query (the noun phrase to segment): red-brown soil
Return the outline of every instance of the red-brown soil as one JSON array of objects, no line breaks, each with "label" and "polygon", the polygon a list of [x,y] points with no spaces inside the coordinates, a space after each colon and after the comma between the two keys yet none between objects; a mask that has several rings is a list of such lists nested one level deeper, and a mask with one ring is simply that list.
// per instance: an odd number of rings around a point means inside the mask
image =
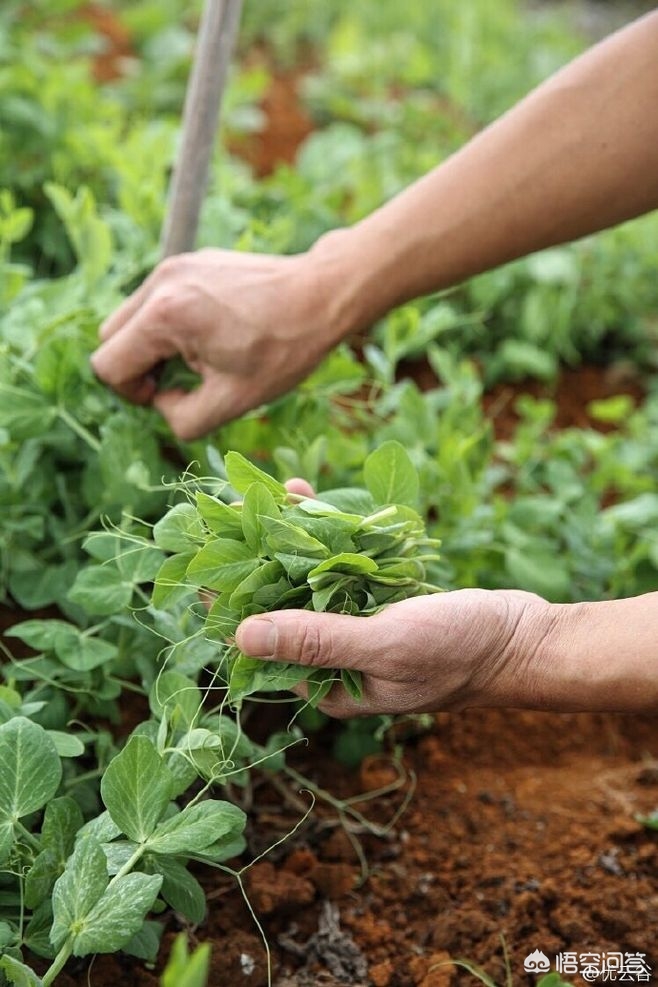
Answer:
[{"label": "red-brown soil", "polygon": [[[501,937],[505,938],[516,986],[536,982],[523,973],[523,959],[538,947],[550,957],[561,951],[624,951],[645,953],[656,970],[655,916],[658,905],[658,834],[642,827],[635,817],[658,806],[658,735],[652,717],[473,710],[458,714],[438,714],[430,731],[405,743],[402,765],[407,778],[399,791],[358,805],[367,820],[382,827],[391,819],[415,777],[415,790],[406,811],[386,835],[371,835],[363,825],[342,826],[335,811],[321,801],[296,833],[245,872],[245,886],[272,949],[273,983],[280,987],[349,986],[438,987],[477,983],[466,971],[445,964],[450,959],[465,958],[482,964],[500,985],[504,982]],[[209,918],[193,937],[213,944],[211,987],[236,984],[257,987],[267,984],[265,948],[234,880],[224,874],[198,869],[209,898]],[[401,771],[392,754],[369,757],[358,770],[341,769],[325,750],[327,733],[291,759],[298,769],[335,798],[344,798],[392,783]],[[251,853],[256,856],[294,828],[309,798],[295,781],[275,786],[259,777],[251,790],[249,836]],[[156,987],[157,977],[136,960],[99,956],[88,975],[86,964],[61,979],[62,987],[115,984]],[[368,862],[365,879],[354,843]],[[166,941],[180,926],[171,915]]]}]

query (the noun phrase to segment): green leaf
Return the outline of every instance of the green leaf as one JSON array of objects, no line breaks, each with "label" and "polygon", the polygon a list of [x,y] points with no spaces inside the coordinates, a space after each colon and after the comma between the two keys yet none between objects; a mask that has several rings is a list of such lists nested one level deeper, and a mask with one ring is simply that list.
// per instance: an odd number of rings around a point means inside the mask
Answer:
[{"label": "green leaf", "polygon": [[24,932],[24,944],[32,953],[46,959],[52,960],[55,956],[56,952],[49,938],[53,920],[52,909],[49,892],[48,896],[39,906],[35,908]]},{"label": "green leaf", "polygon": [[133,736],[119,754],[115,756],[106,769],[101,782],[101,796],[113,820],[128,837],[138,843],[143,843],[152,835],[170,800],[172,788],[172,775],[149,739],[142,736]]},{"label": "green leaf", "polygon": [[56,853],[53,849],[44,849],[36,857],[25,879],[25,904],[28,909],[36,909],[50,894],[55,882],[63,871],[63,866],[61,866]]},{"label": "green leaf", "polygon": [[122,948],[141,928],[146,915],[153,905],[162,884],[162,877],[158,875],[148,875],[141,873],[131,873],[114,880],[94,906],[85,916],[72,940],[73,952],[74,956],[83,956],[98,952],[114,952]]},{"label": "green leaf", "polygon": [[15,958],[7,954],[0,956],[0,970],[6,977],[9,983],[15,987],[42,987],[42,981],[30,968]]},{"label": "green leaf", "polygon": [[328,549],[324,544],[301,527],[284,520],[267,517],[262,517],[262,524],[266,531],[266,541],[272,553],[300,554],[317,558],[325,558],[330,554]]},{"label": "green leaf", "polygon": [[196,555],[188,567],[187,577],[199,586],[221,591],[232,592],[260,563],[246,544],[229,539],[216,539],[205,545]]},{"label": "green leaf", "polygon": [[259,691],[282,691],[291,689],[318,671],[311,668],[289,663],[277,662],[248,657],[241,654],[232,662],[229,679],[229,699],[233,702],[237,702]]},{"label": "green leaf", "polygon": [[117,566],[126,581],[130,582],[133,586],[151,582],[155,579],[164,560],[163,552],[149,545],[129,543],[127,547],[123,545],[115,560]]},{"label": "green leaf", "polygon": [[81,672],[88,671],[111,662],[118,654],[117,646],[98,637],[89,636],[84,632],[78,632],[73,640],[68,644],[58,643],[56,653],[62,663],[73,670]]},{"label": "green leaf", "polygon": [[102,897],[109,882],[105,855],[99,843],[87,834],[79,839],[63,873],[55,883],[52,899],[53,909],[53,924],[50,935],[51,942],[58,950],[75,929],[80,928],[87,915]]},{"label": "green leaf", "polygon": [[162,935],[164,928],[161,922],[146,920],[138,931],[122,948],[122,952],[152,964],[156,963],[160,947]]},{"label": "green leaf", "polygon": [[243,580],[239,584],[230,595],[228,602],[229,609],[239,612],[242,607],[248,604],[256,593],[266,587],[277,583],[284,573],[283,565],[277,560],[264,563],[254,570]]},{"label": "green leaf", "polygon": [[191,504],[184,502],[171,508],[163,518],[154,525],[153,536],[156,546],[164,551],[176,553],[192,551],[205,541],[205,532],[203,523],[197,512],[196,508]]},{"label": "green leaf", "polygon": [[211,953],[211,948],[209,943],[201,945],[190,955],[188,950],[186,934],[181,932],[174,941],[168,962],[161,979],[161,987],[206,987],[208,981]]},{"label": "green leaf", "polygon": [[76,671],[89,671],[114,659],[118,651],[116,645],[81,631],[72,624],[59,620],[29,620],[14,626],[7,631],[7,635],[17,637],[33,648],[44,651],[54,651],[61,662],[69,668]]},{"label": "green leaf", "polygon": [[163,856],[150,855],[147,862],[149,869],[163,877],[161,896],[174,910],[182,914],[191,922],[196,925],[200,924],[206,916],[206,899],[204,890],[197,880],[182,863],[174,858]]},{"label": "green leaf", "polygon": [[43,807],[56,793],[61,779],[62,767],[53,742],[42,727],[20,715],[0,726],[0,820],[4,816],[11,824],[22,817]]},{"label": "green leaf", "polygon": [[245,814],[240,809],[228,802],[209,799],[185,808],[177,815],[159,824],[148,841],[149,851],[160,854],[189,854],[202,851],[220,838],[230,834],[231,837],[242,832],[246,822]]},{"label": "green leaf", "polygon": [[257,467],[236,451],[228,451],[224,459],[226,471],[229,482],[239,494],[244,495],[251,484],[256,482],[263,483],[279,504],[287,499],[287,492],[284,486],[268,474]]},{"label": "green leaf", "polygon": [[15,637],[22,641],[30,647],[38,651],[47,651],[56,650],[61,646],[65,647],[76,638],[76,627],[62,620],[43,620],[35,619],[21,622],[11,627],[5,632],[6,636]]},{"label": "green leaf", "polygon": [[385,442],[365,459],[363,471],[365,484],[377,505],[399,504],[413,506],[417,504],[419,489],[418,475],[404,447],[394,439]]},{"label": "green leaf", "polygon": [[84,753],[85,747],[79,737],[56,730],[47,730],[47,734],[53,742],[57,752],[60,758],[74,758],[80,756]]},{"label": "green leaf", "polygon": [[243,535],[242,522],[240,508],[235,506],[231,506],[203,492],[197,492],[195,496],[197,509],[204,522],[212,532],[226,538],[235,538],[242,541]]},{"label": "green leaf", "polygon": [[49,895],[57,878],[61,875],[65,868],[67,860],[74,848],[75,838],[83,823],[82,813],[77,803],[70,797],[64,796],[50,801],[46,806],[41,834],[41,850],[27,875],[25,886],[25,902],[28,907],[34,909]]},{"label": "green leaf", "polygon": [[343,574],[370,574],[378,572],[379,568],[377,562],[367,556],[344,552],[324,560],[312,569],[308,574],[308,583],[313,586],[314,578],[326,572],[335,572]]},{"label": "green leaf", "polygon": [[357,671],[343,668],[341,671],[341,681],[344,688],[351,698],[360,701],[363,693],[361,673]]},{"label": "green leaf", "polygon": [[161,565],[155,578],[155,583],[152,595],[152,603],[155,608],[160,609],[171,606],[188,595],[194,592],[187,582],[186,577],[187,568],[195,556],[196,552],[187,552],[168,557]]},{"label": "green leaf", "polygon": [[102,565],[91,565],[80,570],[68,594],[69,599],[83,608],[87,613],[95,615],[111,615],[125,611],[129,605],[133,595],[133,582],[126,579],[114,562]]},{"label": "green leaf", "polygon": [[260,482],[255,482],[248,487],[243,500],[241,512],[242,528],[246,542],[253,553],[257,555],[262,554],[263,530],[262,517],[280,519],[280,511],[274,498],[267,486]]}]

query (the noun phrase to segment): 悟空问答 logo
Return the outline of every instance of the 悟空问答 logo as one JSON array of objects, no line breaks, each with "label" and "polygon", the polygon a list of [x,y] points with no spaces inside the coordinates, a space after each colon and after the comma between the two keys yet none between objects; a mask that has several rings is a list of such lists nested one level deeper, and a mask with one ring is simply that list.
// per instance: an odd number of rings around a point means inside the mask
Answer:
[{"label": "\u609f\u7a7a\u95ee\u7b54 logo", "polygon": [[525,958],[524,963],[524,970],[528,973],[545,973],[550,972],[551,966],[549,958],[542,952],[538,948]]}]

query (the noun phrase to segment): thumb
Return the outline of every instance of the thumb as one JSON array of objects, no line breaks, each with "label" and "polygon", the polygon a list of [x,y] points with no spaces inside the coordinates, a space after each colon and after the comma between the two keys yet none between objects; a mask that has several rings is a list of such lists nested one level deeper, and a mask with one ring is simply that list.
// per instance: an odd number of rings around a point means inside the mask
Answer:
[{"label": "thumb", "polygon": [[331,613],[315,613],[311,611],[291,609],[247,618],[237,629],[236,642],[241,651],[249,656],[296,663],[316,668],[343,668],[367,671],[381,652],[381,643],[371,623],[377,617],[356,617]]}]

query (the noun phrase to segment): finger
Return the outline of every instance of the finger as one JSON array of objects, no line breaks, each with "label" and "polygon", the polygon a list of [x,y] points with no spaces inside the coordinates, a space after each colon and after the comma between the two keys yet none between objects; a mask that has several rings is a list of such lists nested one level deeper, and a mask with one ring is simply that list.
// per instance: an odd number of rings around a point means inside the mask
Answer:
[{"label": "finger", "polygon": [[156,389],[156,381],[148,375],[160,362],[169,358],[176,353],[175,345],[162,334],[155,331],[144,332],[140,318],[135,318],[119,332],[115,333],[92,354],[91,359],[92,368],[99,378],[125,397],[137,403],[144,403],[151,400]]},{"label": "finger", "polygon": [[201,437],[225,422],[240,415],[246,408],[243,398],[236,383],[229,378],[224,379],[217,374],[206,378],[200,386],[188,392],[179,388],[158,392],[153,399],[153,404],[166,420],[176,436],[183,441],[189,441]]},{"label": "finger", "polygon": [[102,341],[108,340],[133,317],[147,298],[150,287],[150,277],[119,305],[117,309],[101,324],[99,331],[99,335]]},{"label": "finger", "polygon": [[247,655],[321,668],[353,669],[365,672],[376,668],[383,653],[383,636],[375,632],[382,629],[377,617],[358,617],[329,613],[314,613],[304,610],[286,610],[248,618],[237,629],[236,642],[241,651]]},{"label": "finger", "polygon": [[295,494],[304,497],[311,498],[315,498],[316,494],[312,486],[305,480],[301,478],[291,478],[290,480],[286,481],[285,486],[288,493]]}]

